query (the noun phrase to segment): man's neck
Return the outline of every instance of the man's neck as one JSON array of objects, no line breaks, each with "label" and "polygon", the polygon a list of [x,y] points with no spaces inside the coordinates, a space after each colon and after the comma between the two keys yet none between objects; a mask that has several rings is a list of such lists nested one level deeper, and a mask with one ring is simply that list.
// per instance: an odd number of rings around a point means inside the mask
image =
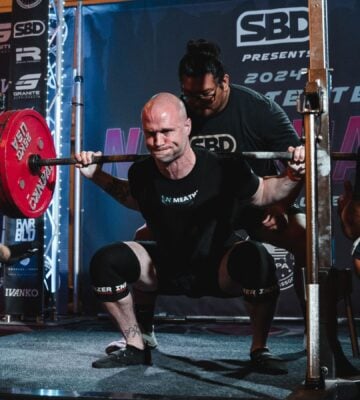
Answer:
[{"label": "man's neck", "polygon": [[220,108],[216,111],[219,112],[220,112],[227,106],[229,99],[231,87],[229,86],[227,91],[222,93],[223,97],[222,102]]},{"label": "man's neck", "polygon": [[190,146],[188,146],[185,151],[180,157],[173,161],[169,163],[155,162],[161,174],[170,179],[175,180],[181,179],[187,176],[191,172],[195,165],[196,161],[196,156],[194,152]]}]

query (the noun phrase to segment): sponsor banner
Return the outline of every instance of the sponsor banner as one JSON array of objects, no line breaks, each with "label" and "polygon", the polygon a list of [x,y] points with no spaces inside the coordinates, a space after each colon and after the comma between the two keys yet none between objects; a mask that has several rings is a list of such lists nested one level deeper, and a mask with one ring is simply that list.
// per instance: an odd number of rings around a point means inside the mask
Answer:
[{"label": "sponsor banner", "polygon": [[[118,5],[84,6],[84,53],[86,66],[84,84],[86,110],[84,132],[84,148],[103,150],[104,154],[135,153],[146,152],[142,137],[139,114],[144,102],[157,92],[169,91],[179,95],[181,90],[177,75],[178,63],[185,51],[187,40],[203,38],[215,41],[221,46],[223,60],[230,75],[231,82],[255,89],[273,99],[285,110],[300,136],[302,132],[302,116],[297,110],[297,98],[305,86],[309,64],[309,26],[306,0],[286,1],[187,1],[168,2],[159,0],[151,2],[151,7],[129,1]],[[333,151],[353,152],[360,143],[360,86],[357,78],[360,67],[360,51],[357,31],[360,9],[355,3],[335,0],[328,3],[329,55],[332,72],[332,89],[329,95],[330,102],[331,138]],[[130,240],[143,221],[137,213],[125,209],[100,190],[86,182],[84,186],[83,268],[85,286],[88,282],[88,265],[92,255],[100,246],[115,240]],[[351,266],[350,243],[342,236],[335,210],[337,197],[342,191],[343,180],[354,178],[354,162],[333,162],[334,242],[335,266],[341,268]],[[300,311],[293,287],[293,257],[281,249],[268,247],[277,263],[281,292],[277,314],[281,316],[300,316]],[[236,301],[230,309],[228,303],[206,299],[198,308],[192,300],[170,298],[158,302],[158,311],[170,314],[215,314],[226,315],[239,307]],[[126,177],[129,164],[104,164],[104,169],[119,177]],[[97,304],[85,289],[83,304],[93,311]],[[216,145],[231,149],[233,142],[224,134]],[[304,196],[299,201],[304,205]]]},{"label": "sponsor banner", "polygon": [[[5,314],[13,315],[38,316],[42,315],[43,305],[43,257],[41,249],[34,257],[24,259],[12,265],[4,266],[3,294],[5,303]],[[43,237],[43,225],[41,219],[6,219],[5,234],[5,243],[12,243],[26,242],[36,240],[41,242]]]},{"label": "sponsor banner", "polygon": [[[0,113],[6,109],[7,93],[9,85],[9,67],[10,61],[11,39],[12,24],[11,23],[11,13],[0,13],[0,82]],[[4,268],[2,265],[0,268],[0,314],[4,314],[5,305],[4,296]],[[0,220],[1,228],[3,225],[3,217],[4,216],[0,215]],[[3,239],[3,231],[1,236]]]},{"label": "sponsor banner", "polygon": [[[6,93],[8,89],[9,83],[9,64],[10,60],[11,40],[11,14],[7,13],[0,13],[0,80],[0,113],[6,109]],[[3,290],[4,270],[0,265],[0,314],[3,314],[5,305],[4,301]],[[2,228],[3,221],[3,217],[0,213],[0,225]]]},{"label": "sponsor banner", "polygon": [[[9,82],[12,82],[7,91],[7,108],[11,110],[19,110],[31,107],[45,116],[46,108],[48,25],[48,0],[13,0],[12,29],[9,78]],[[43,291],[44,257],[42,249],[32,257],[5,268],[4,284],[5,314],[39,315],[43,313]],[[44,221],[42,216],[36,220],[30,219],[14,219],[6,218],[5,241],[7,244],[30,241],[35,239],[42,243],[44,242]]]},{"label": "sponsor banner", "polygon": [[20,109],[31,107],[45,115],[47,75],[47,51],[48,29],[48,0],[38,0],[34,1],[24,0],[14,0],[12,18],[12,42],[11,65],[11,80],[12,84],[9,95],[9,109]]},{"label": "sponsor banner", "polygon": [[1,58],[0,67],[0,94],[5,95],[3,98],[4,102],[0,102],[0,111],[1,113],[5,107],[6,109],[6,95],[9,85],[9,68],[11,49],[11,33],[12,29],[11,18],[11,14],[5,13],[0,13],[0,60]]}]

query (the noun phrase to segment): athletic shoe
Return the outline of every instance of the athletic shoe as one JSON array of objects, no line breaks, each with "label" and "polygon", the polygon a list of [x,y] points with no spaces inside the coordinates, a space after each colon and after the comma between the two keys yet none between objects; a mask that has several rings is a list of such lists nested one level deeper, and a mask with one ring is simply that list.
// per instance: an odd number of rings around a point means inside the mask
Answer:
[{"label": "athletic shoe", "polygon": [[151,365],[151,355],[150,350],[146,348],[143,350],[137,348],[131,345],[126,345],[125,347],[105,357],[99,359],[93,362],[92,365],[93,368],[115,368],[124,367],[132,365]]},{"label": "athletic shoe", "polygon": [[145,344],[147,346],[151,349],[155,349],[158,345],[154,330],[154,328],[153,326],[151,331],[142,332],[142,336]]},{"label": "athletic shoe", "polygon": [[[145,346],[146,346],[151,350],[155,349],[158,345],[154,330],[150,331],[152,332],[143,332],[142,335],[144,342]],[[121,339],[116,341],[114,341],[110,343],[106,346],[105,351],[106,354],[110,354],[125,347],[126,347],[126,342],[124,338]]]},{"label": "athletic shoe", "polygon": [[106,346],[105,351],[106,354],[110,354],[118,350],[122,349],[126,347],[126,342],[124,338],[121,339],[116,341],[114,341],[110,343]]},{"label": "athletic shoe", "polygon": [[274,355],[270,352],[268,348],[262,348],[254,351],[250,353],[251,365],[254,370],[262,373],[276,375],[287,374],[288,370],[287,365],[285,361],[279,357]]}]

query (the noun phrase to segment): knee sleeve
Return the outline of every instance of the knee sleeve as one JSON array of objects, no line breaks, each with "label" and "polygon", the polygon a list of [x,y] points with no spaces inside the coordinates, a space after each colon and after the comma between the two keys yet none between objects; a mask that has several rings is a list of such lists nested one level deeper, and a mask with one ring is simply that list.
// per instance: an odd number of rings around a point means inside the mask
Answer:
[{"label": "knee sleeve", "polygon": [[265,301],[270,298],[276,298],[279,294],[279,287],[276,272],[276,267],[273,258],[262,244],[254,241],[245,241],[237,245],[231,252],[228,258],[228,262],[227,266],[229,276],[235,281],[241,284],[244,298],[248,301],[253,302],[260,302]]},{"label": "knee sleeve", "polygon": [[99,300],[103,302],[114,302],[128,295],[129,293],[128,283],[132,283],[138,280],[140,276],[140,264],[136,256],[129,246],[120,242],[102,248],[95,253],[90,263],[90,276],[94,291]]}]

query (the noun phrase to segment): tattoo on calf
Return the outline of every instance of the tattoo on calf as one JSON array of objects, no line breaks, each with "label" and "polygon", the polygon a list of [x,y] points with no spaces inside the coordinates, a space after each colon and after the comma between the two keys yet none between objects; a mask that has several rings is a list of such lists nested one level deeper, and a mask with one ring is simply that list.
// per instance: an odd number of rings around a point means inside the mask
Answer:
[{"label": "tattoo on calf", "polygon": [[141,332],[138,325],[137,324],[124,331],[124,334],[125,338],[133,338],[138,335],[141,335]]}]

